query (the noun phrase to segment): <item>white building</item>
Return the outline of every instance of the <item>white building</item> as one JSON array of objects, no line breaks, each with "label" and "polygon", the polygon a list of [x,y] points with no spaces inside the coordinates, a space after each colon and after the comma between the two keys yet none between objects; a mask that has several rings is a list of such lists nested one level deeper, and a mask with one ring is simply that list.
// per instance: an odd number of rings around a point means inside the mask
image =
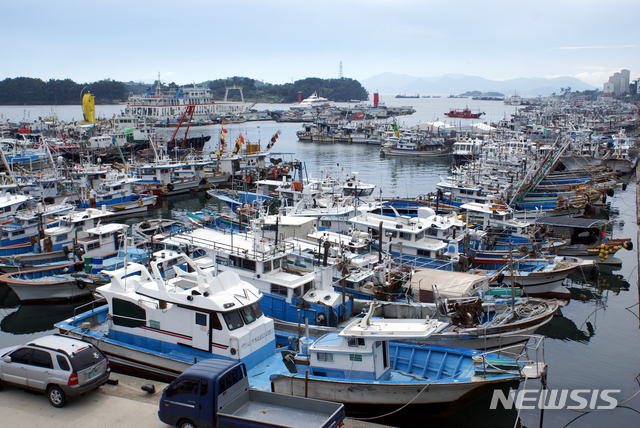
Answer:
[{"label": "white building", "polygon": [[621,95],[629,92],[630,74],[629,70],[624,69],[619,72],[614,73],[614,75],[609,77],[609,81],[603,85],[603,92],[606,94]]}]

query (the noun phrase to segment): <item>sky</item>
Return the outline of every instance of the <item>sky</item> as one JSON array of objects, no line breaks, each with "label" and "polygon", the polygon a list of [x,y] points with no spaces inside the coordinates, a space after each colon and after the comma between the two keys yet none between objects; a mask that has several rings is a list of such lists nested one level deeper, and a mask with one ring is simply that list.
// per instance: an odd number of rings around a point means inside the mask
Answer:
[{"label": "sky", "polygon": [[82,1],[23,0],[3,2],[0,24],[4,50],[0,64],[0,79],[22,77],[39,78],[43,80],[69,78],[78,83],[89,83],[105,79],[151,83],[160,77],[163,82],[182,85],[236,76],[248,77],[274,84],[281,84],[309,77],[332,78],[345,77],[361,81],[385,72],[421,77],[433,77],[453,73],[499,80],[514,78],[572,76],[600,88],[615,71],[631,70],[631,81],[640,77],[640,0],[535,0],[525,1],[337,0],[303,1],[136,0]]}]

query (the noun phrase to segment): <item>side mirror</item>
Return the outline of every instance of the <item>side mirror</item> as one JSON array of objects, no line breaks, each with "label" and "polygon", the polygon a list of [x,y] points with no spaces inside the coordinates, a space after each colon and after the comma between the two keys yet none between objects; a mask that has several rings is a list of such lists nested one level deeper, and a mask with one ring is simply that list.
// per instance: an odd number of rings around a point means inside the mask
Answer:
[{"label": "side mirror", "polygon": [[7,363],[11,363],[12,361],[11,356],[8,355],[3,357],[3,361]]}]

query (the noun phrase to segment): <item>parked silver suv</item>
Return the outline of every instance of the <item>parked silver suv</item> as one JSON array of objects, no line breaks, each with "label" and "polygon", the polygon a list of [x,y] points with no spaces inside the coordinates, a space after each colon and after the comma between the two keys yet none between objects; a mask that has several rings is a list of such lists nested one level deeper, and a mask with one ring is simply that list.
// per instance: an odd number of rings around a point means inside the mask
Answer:
[{"label": "parked silver suv", "polygon": [[0,349],[0,390],[6,383],[22,388],[46,393],[52,405],[56,407],[63,407],[66,403],[67,399],[82,395],[105,384],[109,378],[110,370],[107,358],[98,348],[88,342],[60,335],[51,335],[36,339],[26,344]]}]

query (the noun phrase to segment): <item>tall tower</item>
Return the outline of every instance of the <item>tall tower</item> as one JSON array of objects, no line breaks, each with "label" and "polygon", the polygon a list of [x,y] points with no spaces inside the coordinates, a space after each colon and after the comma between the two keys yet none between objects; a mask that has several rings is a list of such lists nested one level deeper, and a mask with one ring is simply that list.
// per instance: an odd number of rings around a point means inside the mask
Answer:
[{"label": "tall tower", "polygon": [[343,78],[343,74],[342,61],[340,61],[339,70],[339,78],[341,79]]}]

